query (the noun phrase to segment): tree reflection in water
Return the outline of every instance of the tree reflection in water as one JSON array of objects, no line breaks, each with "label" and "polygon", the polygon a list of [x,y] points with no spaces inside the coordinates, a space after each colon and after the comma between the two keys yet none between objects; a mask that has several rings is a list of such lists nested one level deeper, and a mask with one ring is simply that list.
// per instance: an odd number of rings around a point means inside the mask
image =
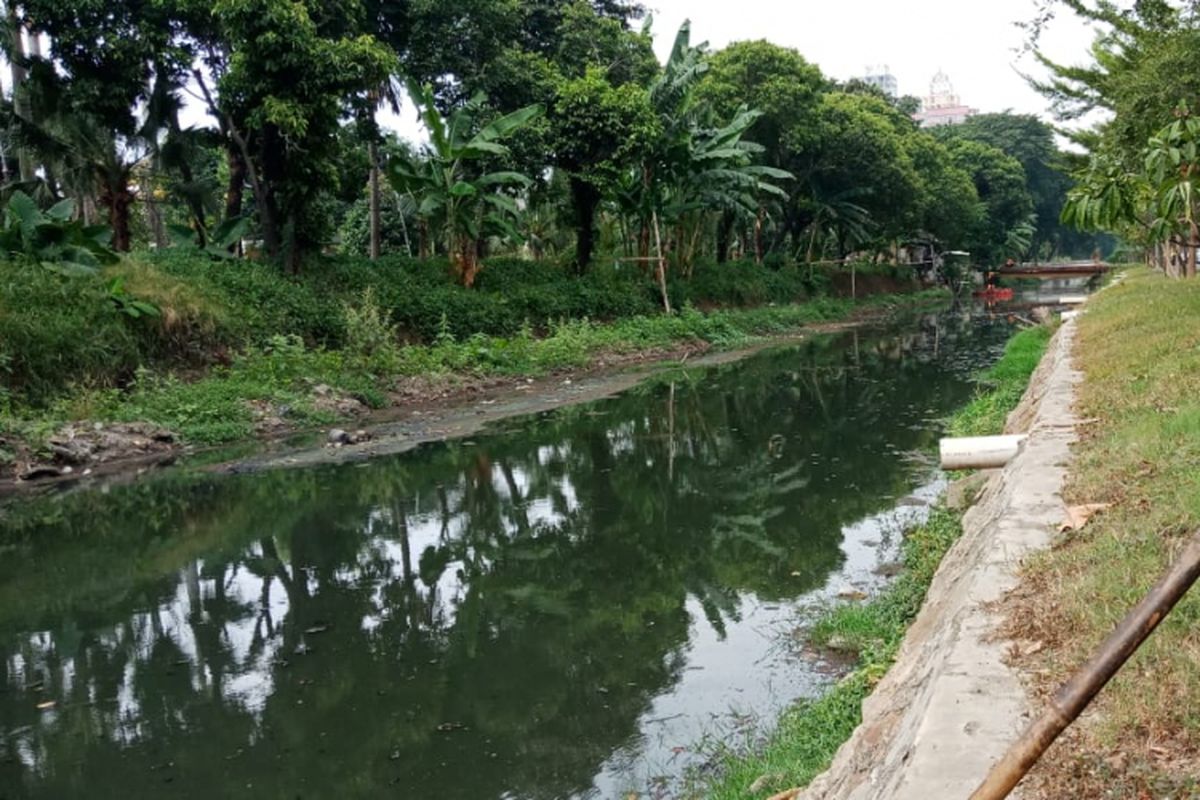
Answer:
[{"label": "tree reflection in water", "polygon": [[719,638],[740,622],[746,600],[787,602],[823,585],[843,564],[842,527],[884,508],[914,485],[914,468],[904,453],[933,445],[937,419],[968,398],[970,373],[994,358],[1005,331],[932,316],[898,334],[854,335],[767,352],[732,366],[676,373],[617,398],[503,424],[477,440],[443,443],[368,464],[224,477],[172,473],[135,485],[68,495],[8,510],[0,550],[0,797],[263,796],[554,798],[586,794],[607,758],[638,740],[647,709],[704,653],[693,652],[692,604]]}]

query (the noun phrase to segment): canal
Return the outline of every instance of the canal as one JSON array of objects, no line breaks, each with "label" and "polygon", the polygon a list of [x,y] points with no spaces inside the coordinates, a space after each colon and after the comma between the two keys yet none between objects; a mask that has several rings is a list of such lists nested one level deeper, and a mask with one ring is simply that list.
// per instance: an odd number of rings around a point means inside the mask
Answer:
[{"label": "canal", "polygon": [[902,531],[938,493],[942,479],[931,461],[941,420],[971,397],[973,374],[996,360],[1011,327],[1000,317],[945,313],[770,349],[733,364],[668,373],[617,397],[502,423],[470,439],[442,442],[365,463],[217,477],[176,468],[130,484],[63,493],[9,507],[0,524],[0,798],[256,797],[395,797],[463,800],[621,797],[630,792],[667,795],[684,770],[704,764],[706,741],[752,738],[789,702],[818,692],[829,672],[792,632],[823,602],[879,586],[895,560]]}]

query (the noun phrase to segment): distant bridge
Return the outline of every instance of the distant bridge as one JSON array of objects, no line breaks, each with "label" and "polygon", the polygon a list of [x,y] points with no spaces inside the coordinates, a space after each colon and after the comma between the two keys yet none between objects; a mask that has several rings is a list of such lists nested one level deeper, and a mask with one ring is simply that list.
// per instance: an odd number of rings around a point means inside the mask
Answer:
[{"label": "distant bridge", "polygon": [[1048,279],[1067,277],[1092,277],[1101,275],[1112,269],[1109,265],[1099,262],[1088,261],[1084,262],[1071,262],[1053,263],[1037,265],[1027,264],[1011,267],[1003,267],[995,271],[1002,277]]}]

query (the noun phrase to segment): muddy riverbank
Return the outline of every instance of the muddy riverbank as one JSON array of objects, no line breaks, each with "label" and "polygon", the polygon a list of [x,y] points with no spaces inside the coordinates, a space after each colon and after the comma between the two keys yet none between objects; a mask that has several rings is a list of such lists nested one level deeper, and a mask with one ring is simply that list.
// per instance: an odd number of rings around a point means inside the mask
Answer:
[{"label": "muddy riverbank", "polygon": [[[167,429],[145,423],[119,424],[72,423],[52,436],[46,453],[40,459],[28,451],[6,474],[0,473],[0,499],[48,489],[134,480],[149,470],[173,466],[184,460],[202,463],[201,470],[220,472],[241,472],[325,463],[341,463],[403,452],[422,443],[472,434],[491,422],[615,395],[665,371],[685,366],[715,366],[743,359],[770,347],[799,342],[810,336],[829,335],[884,322],[897,311],[866,306],[844,321],[809,324],[794,332],[765,339],[749,346],[724,351],[698,339],[670,347],[646,349],[630,353],[599,353],[586,368],[556,370],[540,377],[452,374],[402,379],[388,396],[388,406],[374,411],[359,403],[349,403],[341,410],[347,415],[335,425],[318,429],[299,429],[277,414],[264,418],[254,439],[215,448],[192,447]],[[346,443],[329,441],[329,430],[347,430]]]}]

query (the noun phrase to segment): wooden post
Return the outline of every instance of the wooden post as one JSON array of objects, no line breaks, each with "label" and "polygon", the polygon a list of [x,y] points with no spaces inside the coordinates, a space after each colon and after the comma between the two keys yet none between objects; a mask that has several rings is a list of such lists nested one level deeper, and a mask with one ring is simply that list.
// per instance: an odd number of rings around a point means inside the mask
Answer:
[{"label": "wooden post", "polygon": [[657,253],[657,275],[665,313],[669,315],[672,313],[665,276],[666,269],[665,258],[662,247],[659,223],[656,210],[652,213],[653,229]]}]

